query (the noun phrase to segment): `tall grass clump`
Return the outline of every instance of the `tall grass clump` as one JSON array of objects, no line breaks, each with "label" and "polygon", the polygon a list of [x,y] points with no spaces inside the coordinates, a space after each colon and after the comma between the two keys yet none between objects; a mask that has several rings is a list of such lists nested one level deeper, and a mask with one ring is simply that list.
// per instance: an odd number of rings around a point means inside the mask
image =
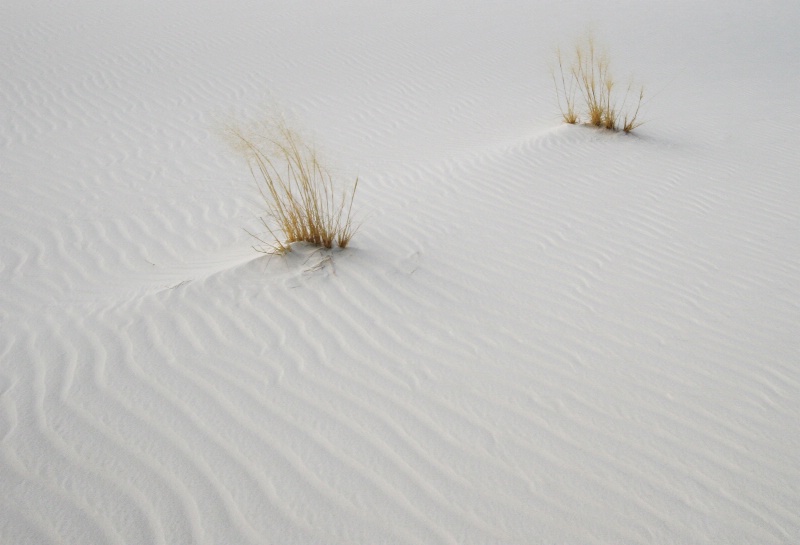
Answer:
[{"label": "tall grass clump", "polygon": [[[610,59],[607,52],[598,48],[593,36],[589,35],[577,41],[570,61],[566,61],[561,50],[556,50],[557,66],[552,72],[559,107],[564,121],[571,124],[579,123],[583,114],[588,124],[605,129],[629,133],[642,123],[638,117],[644,96],[644,88],[640,87],[636,94],[633,84],[629,84],[624,92],[620,93],[610,68]],[[579,111],[575,104],[578,98],[582,100],[583,110]]]},{"label": "tall grass clump", "polygon": [[330,172],[322,165],[314,148],[303,142],[299,135],[281,122],[271,129],[269,136],[252,137],[235,128],[230,128],[228,132],[235,146],[246,158],[264,205],[265,213],[260,219],[262,225],[273,240],[265,240],[266,236],[248,232],[257,242],[253,249],[265,253],[284,253],[290,251],[292,242],[305,242],[325,248],[347,247],[357,228],[352,219],[352,204],[358,184],[357,178],[351,190],[338,191]]}]

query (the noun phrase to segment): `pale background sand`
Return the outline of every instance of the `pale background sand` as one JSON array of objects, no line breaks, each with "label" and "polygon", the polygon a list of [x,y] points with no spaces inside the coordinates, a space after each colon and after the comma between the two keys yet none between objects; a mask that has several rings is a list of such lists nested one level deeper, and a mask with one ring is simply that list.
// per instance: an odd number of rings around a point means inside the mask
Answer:
[{"label": "pale background sand", "polygon": [[[800,73],[800,4],[794,1],[755,2],[424,1],[104,2],[88,0],[60,3],[9,1],[0,7],[0,542],[11,544],[571,543],[592,544],[800,543]],[[306,250],[272,261],[253,252],[244,229],[256,225],[258,198],[246,167],[218,135],[225,122],[258,119],[271,109],[282,110],[321,150],[344,180],[361,177],[355,206],[363,224],[348,250],[328,257]],[[568,46],[589,26],[610,49],[620,79],[633,72],[648,88],[647,123],[630,137],[560,124],[548,68],[557,45]]]}]

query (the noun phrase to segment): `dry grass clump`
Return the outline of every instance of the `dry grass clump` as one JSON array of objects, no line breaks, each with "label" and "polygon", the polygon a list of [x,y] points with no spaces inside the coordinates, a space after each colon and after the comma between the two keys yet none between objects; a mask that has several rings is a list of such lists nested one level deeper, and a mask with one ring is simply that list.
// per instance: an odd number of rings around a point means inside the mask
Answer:
[{"label": "dry grass clump", "polygon": [[325,248],[332,248],[334,244],[341,248],[346,248],[357,228],[352,219],[352,205],[358,182],[357,178],[350,192],[342,189],[338,196],[331,173],[321,165],[316,152],[282,122],[272,129],[269,136],[256,138],[248,136],[238,129],[231,127],[228,131],[235,145],[245,156],[264,203],[266,213],[260,219],[263,226],[275,241],[265,241],[263,236],[250,233],[258,242],[253,248],[264,253],[284,253],[290,251],[292,242],[305,242]]},{"label": "dry grass clump", "polygon": [[[571,61],[567,67],[560,47],[556,52],[558,75],[554,69],[552,74],[557,96],[558,103],[564,122],[572,124],[580,122],[581,114],[585,115],[589,124],[610,130],[629,132],[642,124],[638,117],[644,96],[644,88],[640,87],[637,98],[629,101],[630,96],[636,96],[632,83],[628,85],[621,100],[618,93],[616,83],[610,70],[610,61],[607,53],[598,49],[593,37],[590,35],[576,43]],[[580,112],[575,108],[579,95],[584,105],[584,111]]]}]

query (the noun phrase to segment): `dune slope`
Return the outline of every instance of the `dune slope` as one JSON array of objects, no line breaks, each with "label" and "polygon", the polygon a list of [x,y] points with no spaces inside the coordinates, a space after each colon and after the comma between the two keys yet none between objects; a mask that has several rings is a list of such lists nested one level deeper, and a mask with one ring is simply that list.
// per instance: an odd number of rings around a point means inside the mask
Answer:
[{"label": "dune slope", "polygon": [[[800,531],[800,153],[797,56],[800,7],[794,3],[595,3],[413,1],[385,7],[367,1],[97,2],[54,4],[13,0],[0,7],[0,373],[0,542],[17,544],[412,543],[799,543]],[[300,244],[285,257],[256,254],[245,230],[257,225],[259,198],[245,165],[220,136],[226,124],[259,119],[283,111],[344,180],[360,179],[355,208],[363,224],[347,250],[323,252]],[[567,45],[589,26],[609,48],[621,79],[631,72],[648,87],[643,126],[629,136],[561,124],[548,69],[557,45]]]}]

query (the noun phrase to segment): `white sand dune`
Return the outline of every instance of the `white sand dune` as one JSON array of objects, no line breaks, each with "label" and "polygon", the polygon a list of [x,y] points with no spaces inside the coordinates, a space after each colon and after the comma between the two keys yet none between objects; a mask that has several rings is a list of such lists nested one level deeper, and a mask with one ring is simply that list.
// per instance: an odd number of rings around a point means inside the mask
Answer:
[{"label": "white sand dune", "polygon": [[[800,92],[800,5],[796,2],[457,2],[442,0],[398,3],[294,1],[54,3],[10,1],[0,10],[0,544],[566,543],[599,544],[800,543]],[[249,248],[260,205],[246,166],[225,144],[219,129],[232,120],[257,119],[276,106],[317,144],[343,179],[360,178],[355,211],[364,222],[348,250],[325,252],[299,246],[287,256],[267,258]],[[646,124],[629,136],[561,124],[548,69],[556,45],[567,46],[589,26],[609,48],[620,75],[632,72],[647,85]]]}]

